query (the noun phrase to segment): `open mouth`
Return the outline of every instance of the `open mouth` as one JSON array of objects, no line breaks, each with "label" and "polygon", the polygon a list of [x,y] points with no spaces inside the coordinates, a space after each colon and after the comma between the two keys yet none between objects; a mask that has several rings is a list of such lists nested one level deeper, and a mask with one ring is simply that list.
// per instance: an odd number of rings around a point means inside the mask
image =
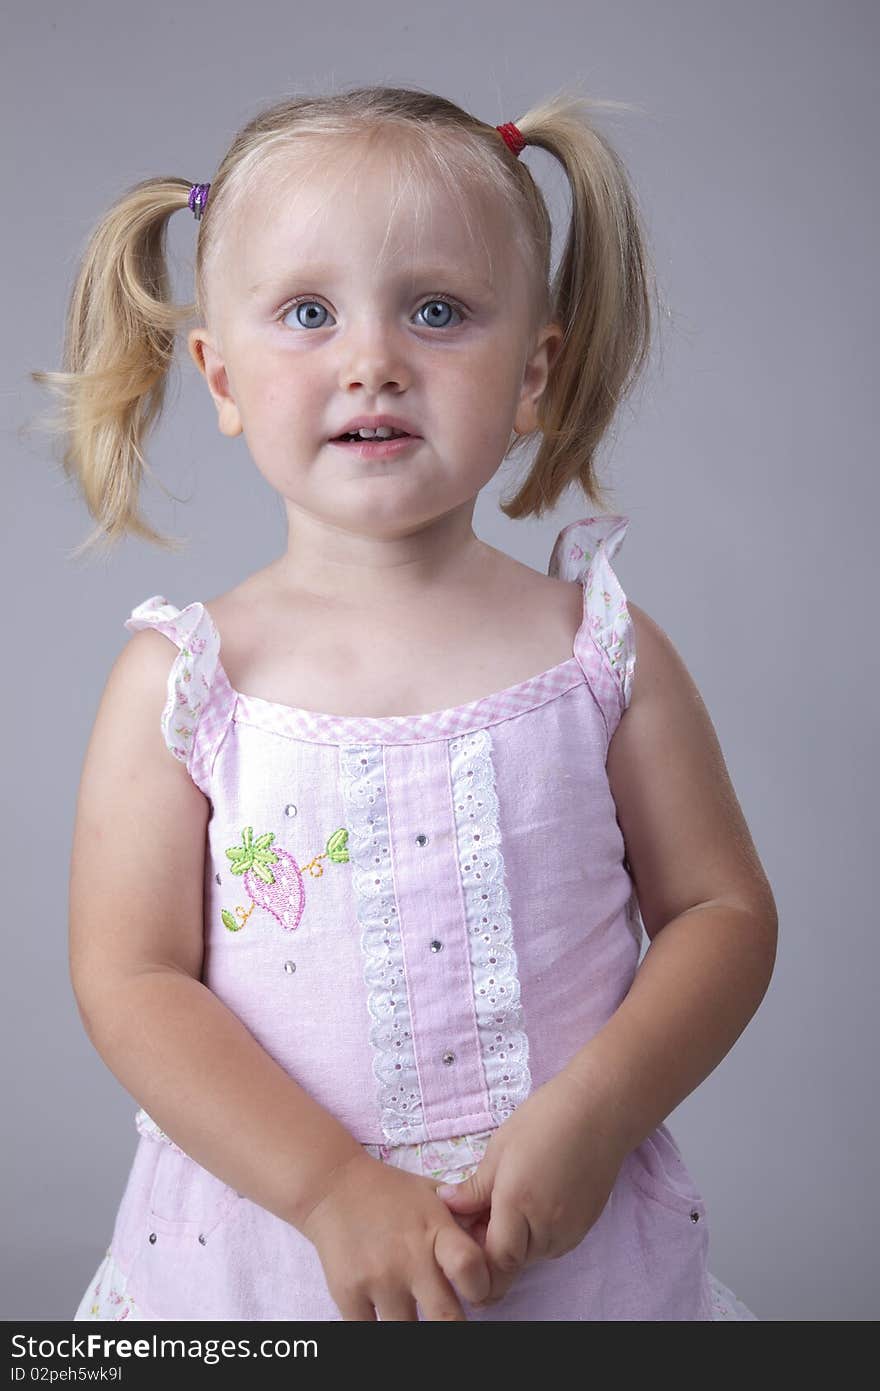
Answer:
[{"label": "open mouth", "polygon": [[407,452],[421,442],[421,437],[401,431],[395,431],[391,436],[380,436],[364,437],[357,433],[347,432],[328,441],[355,454],[362,460],[383,459]]},{"label": "open mouth", "polygon": [[358,443],[362,444],[383,443],[404,438],[417,438],[403,431],[393,430],[390,435],[361,436],[358,431],[348,432],[334,438],[331,442],[340,443]]}]

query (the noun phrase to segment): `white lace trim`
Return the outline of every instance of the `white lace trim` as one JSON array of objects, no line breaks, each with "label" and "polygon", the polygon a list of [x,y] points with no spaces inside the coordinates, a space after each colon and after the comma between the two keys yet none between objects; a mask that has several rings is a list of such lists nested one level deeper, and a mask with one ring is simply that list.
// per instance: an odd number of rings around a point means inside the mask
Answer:
[{"label": "white lace trim", "polygon": [[361,942],[371,1024],[370,1039],[373,1049],[372,1070],[379,1084],[378,1102],[383,1133],[392,1144],[413,1142],[424,1138],[423,1106],[416,1065],[399,920],[393,885],[382,745],[341,745],[339,750],[341,787],[345,805],[345,824],[349,832],[348,847],[359,920],[362,928]]},{"label": "white lace trim", "polygon": [[512,922],[502,854],[498,799],[495,787],[490,732],[485,728],[453,739],[449,743],[453,800],[459,860],[468,929],[468,940],[480,1047],[492,1116],[499,1126],[531,1092],[531,1077],[528,1062],[528,1038],[524,1029]]}]

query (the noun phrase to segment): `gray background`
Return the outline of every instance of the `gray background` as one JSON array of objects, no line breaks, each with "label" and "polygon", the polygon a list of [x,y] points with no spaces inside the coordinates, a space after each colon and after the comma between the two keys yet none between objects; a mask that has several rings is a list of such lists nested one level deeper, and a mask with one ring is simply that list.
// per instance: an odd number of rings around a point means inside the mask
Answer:
[{"label": "gray background", "polygon": [[[90,225],[128,184],[154,174],[209,182],[234,132],[262,103],[290,93],[378,80],[439,90],[491,123],[514,119],[561,84],[641,106],[643,112],[603,120],[638,188],[669,313],[644,383],[620,416],[601,469],[631,527],[615,565],[625,591],[669,632],[703,693],[781,911],[776,972],[761,1008],[727,1058],[669,1119],[710,1211],[710,1268],[765,1320],[871,1319],[879,1315],[876,1260],[877,916],[870,866],[876,860],[877,680],[874,610],[878,459],[875,367],[877,186],[876,5],[866,4],[578,0],[413,7],[407,3],[135,5],[132,0],[26,6],[7,7],[2,75],[3,300],[0,397],[3,448],[4,728],[4,1167],[2,1318],[70,1318],[107,1245],[136,1142],[134,1103],[94,1051],[79,1021],[68,977],[66,901],[71,833],[83,754],[107,672],[128,635],[121,624],[135,604],[158,592],[180,605],[230,587],[284,549],[282,504],[257,473],[242,441],[220,436],[208,391],[185,352],[148,458],[181,505],[151,486],[146,507],[160,529],[192,538],[181,559],[132,541],[108,564],[64,559],[91,524],[43,439],[19,433],[50,400],[26,378],[29,369],[59,367],[64,313],[74,267]],[[594,510],[574,496],[541,521],[511,522],[496,509],[504,470],[478,500],[477,534],[542,571],[561,526]],[[172,220],[170,244],[179,299],[191,299],[195,222],[186,212]],[[556,219],[567,215],[563,175],[548,154],[525,150]]]}]

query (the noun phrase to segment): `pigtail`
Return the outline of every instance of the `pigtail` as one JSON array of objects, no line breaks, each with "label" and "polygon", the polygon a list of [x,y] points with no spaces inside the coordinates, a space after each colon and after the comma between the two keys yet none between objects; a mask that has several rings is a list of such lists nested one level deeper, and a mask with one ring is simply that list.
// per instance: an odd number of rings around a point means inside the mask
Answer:
[{"label": "pigtail", "polygon": [[[495,127],[436,94],[414,88],[368,86],[323,96],[288,97],[259,110],[239,132],[217,168],[196,244],[195,304],[177,307],[171,303],[165,248],[167,221],[174,211],[188,206],[190,183],[173,177],[147,180],[126,191],[91,234],[77,274],[68,313],[63,372],[31,372],[30,376],[62,397],[63,413],[47,425],[65,439],[64,470],[77,482],[98,528],[73,555],[101,541],[112,543],[130,533],[174,551],[182,543],[159,535],[139,513],[139,486],[148,467],[141,446],[161,413],[177,332],[194,309],[208,310],[209,284],[239,204],[283,174],[287,157],[311,136],[337,138],[349,152],[361,138],[386,144],[405,183],[415,175],[437,178],[459,202],[466,217],[468,191],[495,194],[506,209],[528,287],[535,326],[557,321],[565,333],[537,406],[539,446],[533,464],[514,497],[499,506],[515,520],[553,508],[568,484],[577,484],[591,503],[609,509],[594,466],[598,447],[649,356],[654,280],[637,201],[622,161],[591,119],[592,111],[628,106],[563,92],[536,106],[516,122],[528,145],[544,148],[561,162],[571,187],[572,212],[564,252],[550,283],[551,225],[545,202],[525,160],[514,155]],[[511,456],[532,438],[520,435],[506,452]]]},{"label": "pigtail", "polygon": [[143,454],[143,443],[161,414],[177,333],[194,307],[172,304],[165,246],[168,220],[174,211],[188,206],[190,183],[171,177],[143,181],[126,191],[94,227],[78,267],[68,307],[62,372],[30,372],[31,379],[55,392],[63,403],[60,415],[44,420],[44,428],[64,439],[63,470],[75,481],[98,527],[71,555],[71,559],[101,543],[108,548],[129,533],[176,553],[183,543],[159,534],[139,512],[139,493],[144,471],[155,477]]},{"label": "pigtail", "polygon": [[[532,109],[516,123],[529,145],[541,147],[556,157],[566,172],[571,192],[571,217],[565,246],[553,279],[545,315],[565,331],[536,411],[540,424],[540,445],[530,471],[515,496],[499,505],[508,517],[519,518],[552,509],[569,484],[578,484],[590,502],[608,511],[609,502],[595,470],[596,452],[622,401],[633,388],[650,355],[656,282],[636,195],[621,158],[589,118],[593,108],[629,109],[627,105],[563,93]],[[511,454],[532,437],[520,435]],[[533,187],[527,168],[522,170],[523,181]]]}]

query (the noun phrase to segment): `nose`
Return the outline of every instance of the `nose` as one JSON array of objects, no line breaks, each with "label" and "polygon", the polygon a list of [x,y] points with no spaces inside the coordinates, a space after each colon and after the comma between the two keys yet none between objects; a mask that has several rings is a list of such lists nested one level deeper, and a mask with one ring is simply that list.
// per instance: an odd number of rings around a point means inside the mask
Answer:
[{"label": "nose", "polygon": [[343,392],[354,386],[361,386],[369,395],[378,396],[385,388],[405,389],[411,380],[402,333],[376,313],[370,318],[352,325],[342,341],[339,386]]}]

